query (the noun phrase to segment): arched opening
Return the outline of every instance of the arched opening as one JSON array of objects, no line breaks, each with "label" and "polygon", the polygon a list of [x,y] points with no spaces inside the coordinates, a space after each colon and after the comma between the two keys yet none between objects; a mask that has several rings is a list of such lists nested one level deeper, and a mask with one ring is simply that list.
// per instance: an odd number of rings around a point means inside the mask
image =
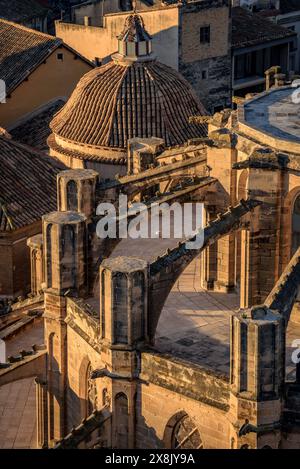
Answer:
[{"label": "arched opening", "polygon": [[120,392],[115,397],[115,416],[114,423],[115,443],[115,447],[119,449],[127,449],[128,447],[129,418],[128,411],[128,401],[127,397],[124,393]]},{"label": "arched opening", "polygon": [[77,211],[78,209],[78,201],[77,186],[75,182],[75,181],[72,180],[67,183],[67,209],[71,211]]},{"label": "arched opening", "polygon": [[164,443],[166,449],[203,449],[203,443],[198,429],[193,420],[185,412],[181,411],[173,416],[169,421],[166,427],[164,434]]},{"label": "arched opening", "polygon": [[122,273],[117,273],[113,279],[113,314],[114,322],[113,326],[114,336],[114,343],[128,343],[128,310],[127,303],[128,305],[127,288],[127,276]]},{"label": "arched opening", "polygon": [[61,276],[61,288],[76,288],[76,277],[75,254],[75,237],[74,228],[69,225],[64,225],[62,229],[62,238],[61,236],[62,251],[61,256],[62,254],[61,264],[65,267],[60,270]]},{"label": "arched opening", "polygon": [[55,391],[57,386],[56,379],[58,376],[58,365],[56,360],[54,356],[57,337],[53,331],[49,336],[48,341],[48,357],[49,355],[48,364],[48,377],[49,375],[48,382],[48,403],[49,407],[48,411],[49,415],[49,439],[52,440],[55,438],[55,407],[58,406],[55,395]]},{"label": "arched opening", "polygon": [[291,252],[291,256],[295,253],[297,249],[300,245],[300,194],[298,194],[294,201],[293,209],[292,214],[292,227]]},{"label": "arched opening", "polygon": [[101,274],[100,289],[100,328],[101,338],[105,338],[105,325],[106,327],[105,320],[105,282],[106,270],[103,270]]},{"label": "arched opening", "polygon": [[104,388],[102,391],[102,404],[103,408],[105,406],[109,406],[110,404],[110,398],[109,393],[107,388]]},{"label": "arched opening", "polygon": [[91,213],[94,208],[92,205],[93,199],[93,182],[88,180],[83,183],[82,188],[82,198],[81,211],[84,213]]},{"label": "arched opening", "polygon": [[145,285],[144,276],[142,272],[138,272],[133,275],[133,288],[135,292],[135,298],[136,300],[132,306],[132,311],[133,315],[132,320],[132,326],[134,330],[132,332],[133,336],[143,338],[145,335],[144,312],[144,295]]},{"label": "arched opening", "polygon": [[46,270],[47,288],[51,288],[52,286],[52,241],[51,237],[52,231],[52,226],[53,225],[49,224],[46,229]]},{"label": "arched opening", "polygon": [[86,375],[85,379],[86,387],[85,385],[86,390],[85,397],[86,406],[85,417],[87,417],[93,413],[93,411],[97,409],[97,391],[96,380],[91,377],[92,372],[92,368],[91,363],[89,363],[86,370]]}]

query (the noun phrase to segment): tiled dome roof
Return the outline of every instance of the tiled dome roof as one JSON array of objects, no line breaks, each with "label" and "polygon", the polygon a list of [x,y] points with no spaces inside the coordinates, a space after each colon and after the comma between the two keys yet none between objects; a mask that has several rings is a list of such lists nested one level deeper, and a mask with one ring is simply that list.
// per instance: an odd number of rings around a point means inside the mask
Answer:
[{"label": "tiled dome roof", "polygon": [[151,137],[163,138],[167,146],[182,144],[189,139],[204,136],[206,132],[206,126],[189,122],[190,116],[207,114],[195,95],[191,87],[185,79],[173,69],[154,60],[120,63],[114,61],[88,72],[79,82],[68,102],[56,115],[51,124],[51,128],[54,134],[62,138],[79,144],[100,147],[125,149],[128,139],[136,137],[144,138]]}]

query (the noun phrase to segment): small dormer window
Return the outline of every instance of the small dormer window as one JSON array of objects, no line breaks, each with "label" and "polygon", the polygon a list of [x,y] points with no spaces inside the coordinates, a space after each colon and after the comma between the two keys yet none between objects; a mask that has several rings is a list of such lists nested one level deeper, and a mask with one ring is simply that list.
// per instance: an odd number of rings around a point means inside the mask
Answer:
[{"label": "small dormer window", "polygon": [[148,49],[147,46],[147,42],[145,41],[138,43],[138,55],[140,56],[147,55],[148,51],[146,50]]}]

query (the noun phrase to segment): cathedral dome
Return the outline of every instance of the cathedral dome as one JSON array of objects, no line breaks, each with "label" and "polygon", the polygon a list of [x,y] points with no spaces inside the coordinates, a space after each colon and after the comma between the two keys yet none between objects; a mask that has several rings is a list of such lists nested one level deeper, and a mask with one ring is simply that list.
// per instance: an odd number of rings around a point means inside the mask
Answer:
[{"label": "cathedral dome", "polygon": [[197,98],[188,82],[175,70],[155,60],[151,48],[151,38],[144,28],[143,21],[139,15],[133,14],[126,19],[124,30],[118,38],[118,53],[112,56],[113,60],[107,64],[88,72],[80,81],[67,103],[56,115],[50,124],[53,134],[49,142],[50,147],[55,143],[70,152],[87,152],[102,161],[110,155],[109,160],[116,163],[125,162],[127,140],[136,137],[145,138],[156,137],[164,139],[167,147],[185,143],[190,139],[205,136],[206,126],[188,122],[191,116],[207,114],[205,110]]}]

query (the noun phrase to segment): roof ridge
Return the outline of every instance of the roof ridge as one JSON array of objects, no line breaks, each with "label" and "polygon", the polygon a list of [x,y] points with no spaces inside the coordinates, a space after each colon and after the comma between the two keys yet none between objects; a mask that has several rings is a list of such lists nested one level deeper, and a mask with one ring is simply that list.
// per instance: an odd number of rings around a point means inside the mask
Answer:
[{"label": "roof ridge", "polygon": [[18,229],[36,222],[41,219],[42,215],[48,211],[55,210],[57,205],[56,182],[56,176],[61,170],[66,169],[64,164],[51,157],[28,146],[0,136],[0,149],[1,173],[5,182],[0,188],[0,231],[10,231]]},{"label": "roof ridge", "polygon": [[12,26],[30,33],[43,37],[49,40],[52,40],[53,42],[58,41],[63,44],[63,40],[62,39],[57,37],[58,36],[53,36],[42,32],[25,26],[18,23],[13,22],[5,19],[4,18],[0,18],[0,22],[5,23]]},{"label": "roof ridge", "polygon": [[62,163],[59,159],[54,156],[51,156],[46,153],[42,151],[32,147],[29,145],[17,141],[12,138],[8,138],[3,135],[0,135],[0,141],[3,140],[9,144],[15,145],[16,147],[24,150],[29,151],[33,154],[40,157],[43,157],[48,163],[53,165],[53,161],[54,162],[63,167],[65,167],[64,163]]},{"label": "roof ridge", "polygon": [[121,75],[121,79],[120,79],[115,91],[113,99],[113,105],[114,111],[111,116],[110,122],[109,123],[109,127],[106,142],[108,146],[111,140],[114,127],[115,116],[117,111],[117,106],[116,106],[119,95],[119,93],[121,93],[122,84],[124,79],[126,79],[126,75],[128,74],[129,66],[124,66],[125,70]]}]

